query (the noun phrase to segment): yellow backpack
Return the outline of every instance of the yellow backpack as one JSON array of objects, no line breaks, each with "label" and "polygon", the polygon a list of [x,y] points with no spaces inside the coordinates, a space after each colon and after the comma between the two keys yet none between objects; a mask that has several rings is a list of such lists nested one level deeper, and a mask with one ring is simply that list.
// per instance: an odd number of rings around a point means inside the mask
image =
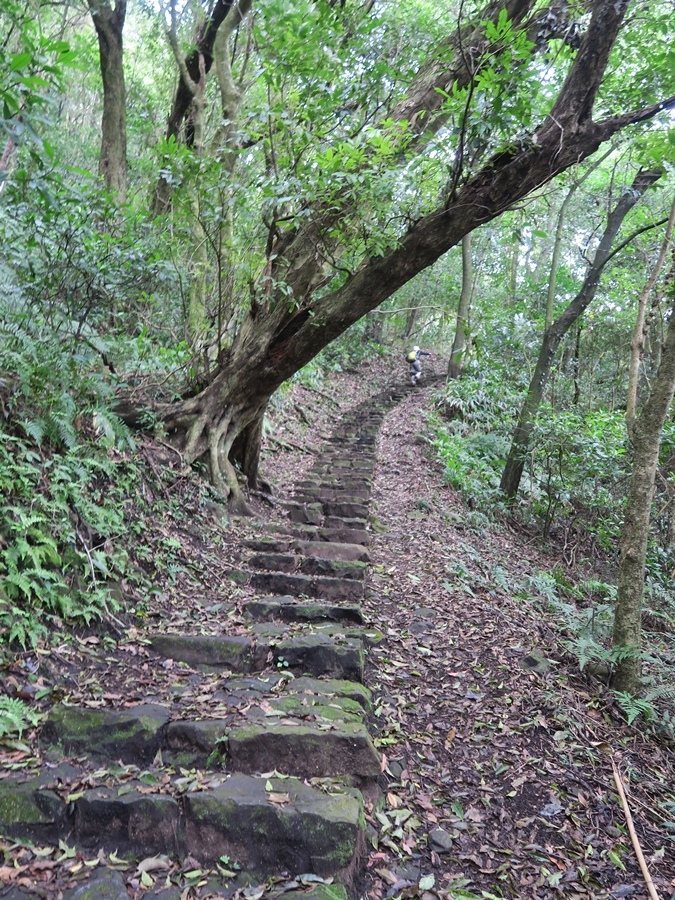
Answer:
[{"label": "yellow backpack", "polygon": [[407,357],[407,358],[409,362],[413,362],[417,359],[417,355],[415,351],[410,351]]}]

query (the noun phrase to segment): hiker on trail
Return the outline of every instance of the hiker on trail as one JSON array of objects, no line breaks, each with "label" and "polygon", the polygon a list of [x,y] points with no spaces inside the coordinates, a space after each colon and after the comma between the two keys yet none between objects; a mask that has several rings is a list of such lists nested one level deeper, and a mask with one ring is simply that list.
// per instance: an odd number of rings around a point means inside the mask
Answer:
[{"label": "hiker on trail", "polygon": [[411,351],[407,354],[407,360],[409,364],[409,369],[410,381],[413,386],[417,384],[421,378],[422,374],[422,367],[420,359],[421,356],[432,356],[429,352],[421,350],[419,346],[414,346]]}]

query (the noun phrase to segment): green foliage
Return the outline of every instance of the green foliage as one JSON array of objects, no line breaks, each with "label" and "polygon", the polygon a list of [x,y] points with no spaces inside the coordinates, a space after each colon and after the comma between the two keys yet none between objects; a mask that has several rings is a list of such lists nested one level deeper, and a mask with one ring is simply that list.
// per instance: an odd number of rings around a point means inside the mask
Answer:
[{"label": "green foliage", "polygon": [[[27,143],[34,163],[40,164],[43,156],[52,158],[54,154],[50,143],[46,142],[41,134],[56,108],[57,94],[62,88],[64,67],[73,64],[73,55],[67,42],[44,32],[41,22],[34,17],[33,12],[26,4],[5,0],[0,13],[0,91],[0,134],[14,144]],[[6,177],[6,172],[0,170],[0,182]]]},{"label": "green foliage", "polygon": [[91,445],[83,441],[76,447],[57,454],[42,454],[34,445],[18,437],[2,433],[0,437],[0,484],[2,488],[0,539],[0,632],[7,643],[17,642],[23,647],[34,646],[44,637],[46,623],[89,623],[116,606],[105,588],[105,582],[124,566],[124,557],[111,542],[125,530],[120,490],[111,489],[108,483],[115,475],[115,465]]},{"label": "green foliage", "polygon": [[437,411],[429,420],[429,428],[434,449],[443,464],[446,480],[482,507],[502,508],[499,493],[499,480],[509,446],[509,430],[519,399],[518,392],[503,389],[494,373],[484,379],[473,376],[452,380],[434,395],[434,406]]},{"label": "green foliage", "polygon": [[111,409],[112,389],[96,366],[97,355],[59,342],[41,328],[39,321],[5,310],[0,320],[0,397],[4,422],[0,437],[0,631],[5,642],[34,647],[44,636],[47,622],[91,622],[113,607],[104,583],[124,566],[124,557],[110,542],[124,530],[122,490],[111,485],[128,465],[118,451],[134,447],[127,430]]},{"label": "green foliage", "polygon": [[20,738],[26,729],[37,725],[40,720],[40,714],[33,710],[20,699],[0,695],[0,739],[17,736]]},{"label": "green foliage", "polygon": [[484,432],[503,431],[505,423],[509,425],[518,409],[522,396],[519,392],[504,384],[501,374],[493,371],[482,377],[467,375],[459,379],[452,379],[439,391],[434,395],[433,402],[436,409],[451,423],[450,428],[453,432],[466,434],[478,429]]},{"label": "green foliage", "polygon": [[620,526],[623,494],[622,483],[627,475],[626,455],[628,444],[624,420],[620,414],[601,411],[585,414],[577,409],[556,411],[549,405],[543,405],[538,416],[528,457],[527,474],[524,490],[529,496],[534,514],[543,524],[544,534],[548,533],[556,517],[565,509],[572,516],[580,516],[607,550],[616,540]]},{"label": "green foliage", "polygon": [[[1,219],[2,259],[13,272],[27,307],[33,316],[38,315],[45,327],[69,334],[82,341],[88,341],[101,351],[106,350],[106,340],[117,333],[134,331],[139,318],[151,315],[158,299],[175,290],[175,275],[161,245],[161,231],[130,210],[120,211],[111,196],[86,179],[81,185],[54,174],[38,179],[27,169],[18,169],[6,189],[6,200],[13,213]],[[165,315],[162,323],[166,334],[172,323],[171,315]]]},{"label": "green foliage", "polygon": [[657,715],[655,707],[649,700],[634,696],[626,692],[615,692],[616,699],[620,707],[626,716],[629,725],[633,723],[638,717],[642,717],[648,722],[654,719]]}]

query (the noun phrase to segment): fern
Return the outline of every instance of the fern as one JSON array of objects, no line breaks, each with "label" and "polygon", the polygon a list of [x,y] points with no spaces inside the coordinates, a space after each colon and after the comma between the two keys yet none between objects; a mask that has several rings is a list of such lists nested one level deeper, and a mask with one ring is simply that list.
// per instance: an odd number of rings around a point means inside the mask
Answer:
[{"label": "fern", "polygon": [[626,692],[614,692],[619,705],[626,716],[629,726],[640,716],[644,717],[646,721],[651,721],[657,716],[657,711],[651,702],[646,699],[635,697]]},{"label": "fern", "polygon": [[650,688],[645,693],[645,699],[650,702],[653,703],[664,700],[669,703],[675,703],[675,682],[670,682],[668,683],[663,683]]},{"label": "fern", "polygon": [[20,738],[26,728],[34,727],[40,722],[40,715],[28,707],[22,700],[5,696],[0,696],[0,737],[10,737],[16,735]]}]

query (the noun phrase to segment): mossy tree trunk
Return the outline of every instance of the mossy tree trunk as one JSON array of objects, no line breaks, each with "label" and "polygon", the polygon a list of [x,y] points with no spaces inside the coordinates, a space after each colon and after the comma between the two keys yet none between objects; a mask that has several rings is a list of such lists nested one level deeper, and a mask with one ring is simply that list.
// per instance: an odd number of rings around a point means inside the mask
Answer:
[{"label": "mossy tree trunk", "polygon": [[649,187],[661,176],[660,171],[648,171],[638,173],[631,188],[625,190],[610,215],[603,235],[581,289],[565,310],[546,331],[524,403],[513,435],[512,442],[500,483],[501,490],[510,501],[517,495],[538,412],[549,377],[553,360],[563,338],[594,299],[602,270],[611,256],[611,249],[625,216]]},{"label": "mossy tree trunk", "polygon": [[661,357],[661,362],[648,399],[635,421],[633,429],[633,468],[629,488],[620,543],[621,550],[618,588],[613,631],[613,648],[629,651],[618,663],[612,678],[612,688],[638,695],[640,689],[641,667],[640,653],[641,643],[641,620],[646,556],[650,516],[663,427],[675,390],[675,316],[671,308],[671,316]]},{"label": "mossy tree trunk", "polygon": [[[226,18],[233,4],[233,0],[215,0],[207,16],[199,28],[193,47],[187,55],[177,60],[180,74],[167,124],[166,141],[176,140],[180,137],[187,117],[193,105],[195,93],[190,83],[197,84],[203,95],[206,78],[214,62],[214,46],[219,28]],[[169,211],[171,200],[171,189],[167,180],[161,174],[155,188],[152,209],[154,214],[159,215]],[[194,134],[192,128],[186,129],[185,138],[187,145],[194,146]],[[171,3],[170,10],[172,25],[169,29],[175,32],[176,16],[175,3]]]}]

